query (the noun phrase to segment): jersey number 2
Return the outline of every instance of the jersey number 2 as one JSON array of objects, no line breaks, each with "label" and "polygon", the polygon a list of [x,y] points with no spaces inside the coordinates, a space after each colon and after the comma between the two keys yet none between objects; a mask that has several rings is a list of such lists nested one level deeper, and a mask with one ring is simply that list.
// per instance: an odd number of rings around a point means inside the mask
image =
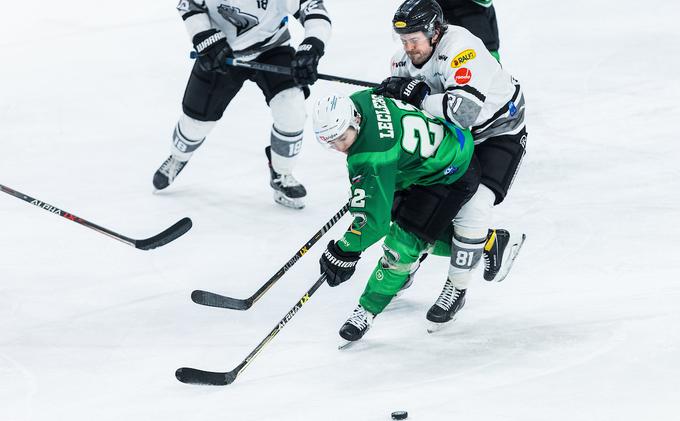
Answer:
[{"label": "jersey number 2", "polygon": [[408,115],[402,118],[403,137],[402,138],[402,146],[408,153],[415,154],[419,146],[419,151],[422,158],[427,158],[432,156],[436,151],[444,137],[444,128],[439,124],[433,121],[427,121],[420,117],[413,115]]},{"label": "jersey number 2", "polygon": [[365,190],[358,188],[354,190],[354,193],[350,203],[350,207],[359,208],[363,208],[365,205],[365,197],[366,195]]}]

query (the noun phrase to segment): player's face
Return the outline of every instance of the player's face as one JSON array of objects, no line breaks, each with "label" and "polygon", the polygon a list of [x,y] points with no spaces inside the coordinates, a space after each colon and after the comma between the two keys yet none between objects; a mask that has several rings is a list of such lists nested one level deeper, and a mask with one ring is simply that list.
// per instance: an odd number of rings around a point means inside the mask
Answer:
[{"label": "player's face", "polygon": [[431,55],[434,49],[430,41],[422,31],[417,33],[403,34],[399,35],[403,48],[413,64],[418,65],[425,63]]},{"label": "player's face", "polygon": [[331,148],[343,153],[347,154],[348,149],[352,146],[355,141],[357,137],[357,130],[352,127],[350,127],[339,137],[331,143]]}]

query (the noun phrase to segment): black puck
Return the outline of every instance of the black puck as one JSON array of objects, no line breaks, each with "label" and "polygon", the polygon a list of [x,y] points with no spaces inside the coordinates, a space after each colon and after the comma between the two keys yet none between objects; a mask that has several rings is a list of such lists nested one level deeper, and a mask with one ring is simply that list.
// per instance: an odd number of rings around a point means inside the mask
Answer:
[{"label": "black puck", "polygon": [[406,411],[395,411],[391,413],[391,418],[394,420],[403,420],[407,418],[408,416],[408,412]]}]

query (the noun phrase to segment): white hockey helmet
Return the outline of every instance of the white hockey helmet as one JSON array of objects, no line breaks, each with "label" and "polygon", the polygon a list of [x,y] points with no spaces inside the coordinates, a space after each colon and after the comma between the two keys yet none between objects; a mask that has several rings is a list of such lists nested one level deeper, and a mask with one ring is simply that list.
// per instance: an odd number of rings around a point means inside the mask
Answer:
[{"label": "white hockey helmet", "polygon": [[320,98],[315,104],[313,114],[313,125],[314,131],[317,141],[326,147],[330,147],[333,142],[341,136],[351,127],[359,130],[358,118],[359,114],[350,98],[346,96],[337,94],[333,94]]}]

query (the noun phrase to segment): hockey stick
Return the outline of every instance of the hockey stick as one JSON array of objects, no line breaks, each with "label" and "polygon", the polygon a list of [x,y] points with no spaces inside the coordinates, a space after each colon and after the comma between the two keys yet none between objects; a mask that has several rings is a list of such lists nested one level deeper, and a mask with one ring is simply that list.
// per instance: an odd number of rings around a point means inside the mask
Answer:
[{"label": "hockey stick", "polygon": [[[231,66],[236,67],[249,68],[255,70],[288,75],[292,74],[292,67],[273,65],[264,63],[249,61],[244,61],[233,58],[227,58],[226,63]],[[318,74],[318,79],[350,84],[372,88],[378,87],[379,84],[371,82],[324,74]],[[189,55],[193,59],[197,58],[197,53],[193,50]]]},{"label": "hockey stick", "polygon": [[212,385],[221,386],[228,385],[234,382],[239,374],[244,370],[261,351],[287,324],[297,313],[300,309],[326,280],[326,275],[323,273],[310,289],[300,299],[295,305],[278,323],[271,331],[239,365],[229,372],[214,372],[185,367],[177,369],[175,375],[180,382],[190,384]]},{"label": "hockey stick", "polygon": [[348,210],[349,204],[346,204],[303,246],[299,249],[291,259],[284,265],[250,297],[245,299],[241,299],[233,298],[202,290],[194,290],[191,295],[192,300],[196,303],[201,305],[224,308],[239,310],[247,310],[257,301],[316,243]]},{"label": "hockey stick", "polygon": [[164,245],[176,239],[185,233],[192,227],[192,223],[191,219],[186,217],[177,222],[173,225],[157,235],[144,239],[133,239],[114,232],[105,228],[83,219],[77,216],[46,203],[14,190],[0,184],[0,190],[11,195],[54,214],[60,216],[101,233],[126,244],[142,250],[150,250]]}]

